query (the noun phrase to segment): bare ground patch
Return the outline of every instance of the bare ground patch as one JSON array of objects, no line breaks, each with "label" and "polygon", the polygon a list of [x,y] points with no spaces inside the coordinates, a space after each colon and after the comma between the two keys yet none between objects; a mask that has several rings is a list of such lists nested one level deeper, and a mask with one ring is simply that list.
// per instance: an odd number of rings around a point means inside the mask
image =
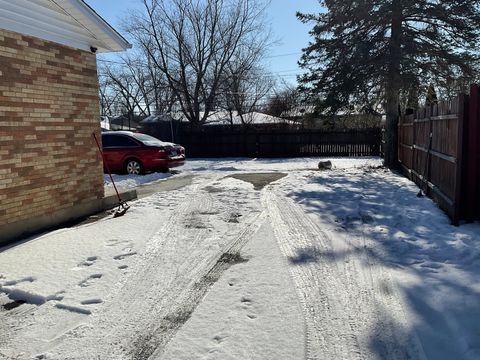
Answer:
[{"label": "bare ground patch", "polygon": [[255,190],[261,190],[267,185],[284,177],[288,175],[285,173],[276,172],[274,173],[250,173],[234,174],[227,177],[229,177],[237,179],[243,181],[251,183],[254,187]]}]

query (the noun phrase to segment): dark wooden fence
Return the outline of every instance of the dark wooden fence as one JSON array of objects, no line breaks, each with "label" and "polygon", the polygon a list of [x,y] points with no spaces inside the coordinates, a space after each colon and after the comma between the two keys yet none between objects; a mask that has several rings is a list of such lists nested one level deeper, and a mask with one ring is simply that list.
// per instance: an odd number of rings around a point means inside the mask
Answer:
[{"label": "dark wooden fence", "polygon": [[462,179],[462,185],[464,189],[462,193],[464,200],[464,217],[468,220],[480,220],[480,93],[479,86],[473,85],[471,88],[470,95],[468,99],[468,120],[464,129],[465,135],[465,143],[463,147],[464,155],[464,171]]},{"label": "dark wooden fence", "polygon": [[462,94],[452,101],[446,101],[421,109],[412,115],[404,116],[399,122],[399,160],[406,176],[414,181],[445,210],[455,224],[461,219],[474,220],[480,218],[480,206],[478,190],[480,178],[479,173],[479,157],[478,153],[480,137],[478,123],[480,119],[478,86],[473,86],[470,96]]},{"label": "dark wooden fence", "polygon": [[381,129],[364,129],[358,130],[336,131],[305,130],[283,126],[252,126],[248,127],[234,126],[203,126],[199,128],[192,128],[185,124],[152,124],[140,130],[162,139],[172,141],[182,144],[186,149],[188,157],[291,157],[314,156],[378,156],[380,152],[380,145]]},{"label": "dark wooden fence", "polygon": [[372,130],[346,131],[311,131],[289,130],[255,130],[243,131],[238,133],[226,131],[185,132],[179,140],[187,149],[189,155],[196,157],[238,157],[291,157],[314,156],[379,156],[380,130],[374,129]]}]

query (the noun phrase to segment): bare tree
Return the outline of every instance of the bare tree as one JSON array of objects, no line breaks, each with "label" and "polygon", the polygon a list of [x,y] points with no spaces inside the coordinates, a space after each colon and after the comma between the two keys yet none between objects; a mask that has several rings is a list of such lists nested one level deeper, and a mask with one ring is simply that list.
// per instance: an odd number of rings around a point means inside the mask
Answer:
[{"label": "bare tree", "polygon": [[298,88],[294,86],[284,82],[281,87],[276,89],[273,94],[269,99],[266,105],[266,109],[265,110],[267,114],[278,117],[284,116],[285,117],[289,117],[287,112],[292,112],[292,115],[290,117],[298,117],[304,114],[296,114],[297,108],[301,105],[303,101],[301,93]]},{"label": "bare tree", "polygon": [[127,56],[120,57],[115,61],[105,61],[100,60],[99,75],[100,94],[102,110],[102,114],[110,116],[119,115],[127,115],[130,119],[134,113],[145,116],[166,112],[170,112],[175,102],[175,97],[163,73],[161,73],[152,64],[145,60],[145,57],[140,53],[134,53],[130,52]]},{"label": "bare tree", "polygon": [[221,94],[219,102],[221,107],[229,112],[231,121],[233,121],[233,113],[239,116],[242,124],[247,124],[252,121],[244,115],[259,110],[262,104],[268,97],[275,83],[273,77],[267,75],[265,71],[259,67],[249,69],[239,67],[229,64],[226,74],[226,78],[222,81]]},{"label": "bare tree", "polygon": [[148,115],[143,101],[142,90],[137,84],[134,76],[131,72],[128,66],[116,66],[109,64],[105,64],[99,67],[99,73],[100,83],[104,83],[103,91],[104,93],[103,97],[106,99],[113,99],[109,110],[112,114],[119,115],[126,115],[129,121],[133,120],[134,115],[138,112],[144,115]]},{"label": "bare tree", "polygon": [[262,39],[262,35],[265,28],[265,4],[257,0],[143,0],[144,12],[137,12],[126,21],[125,29],[145,52],[152,66],[164,75],[178,102],[181,111],[190,122],[200,125],[204,123],[215,106],[217,96],[226,67],[232,60],[239,49],[246,48]]},{"label": "bare tree", "polygon": [[140,112],[146,115],[157,114],[166,112],[170,112],[175,102],[175,97],[164,74],[157,69],[148,56],[141,52],[133,54],[131,52],[129,56],[122,57],[121,60],[124,64],[124,69],[130,73],[130,80],[134,82],[133,86],[139,89],[141,97]]},{"label": "bare tree", "polygon": [[149,57],[144,54],[143,59],[145,59],[145,66],[150,75],[152,92],[151,95],[153,98],[153,103],[155,107],[155,114],[167,113],[171,113],[172,109],[176,102],[176,97],[168,82],[164,73],[159,70],[151,60]]},{"label": "bare tree", "polygon": [[106,116],[110,117],[115,115],[115,111],[116,105],[118,101],[118,93],[112,90],[110,81],[107,76],[104,76],[100,71],[98,76],[99,82],[99,90],[100,104],[101,116]]}]

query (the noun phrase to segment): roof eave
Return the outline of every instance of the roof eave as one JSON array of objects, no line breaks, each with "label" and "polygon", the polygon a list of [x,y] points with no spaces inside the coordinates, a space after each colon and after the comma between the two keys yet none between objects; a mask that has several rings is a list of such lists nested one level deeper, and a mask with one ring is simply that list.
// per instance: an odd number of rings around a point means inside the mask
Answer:
[{"label": "roof eave", "polygon": [[128,49],[132,48],[132,45],[118,32],[90,6],[83,0],[69,0],[70,4],[76,9],[84,16],[93,20],[95,20],[95,24],[104,34],[108,36],[109,40],[107,44],[105,44],[110,46],[99,46],[97,52],[116,52],[125,51]]}]

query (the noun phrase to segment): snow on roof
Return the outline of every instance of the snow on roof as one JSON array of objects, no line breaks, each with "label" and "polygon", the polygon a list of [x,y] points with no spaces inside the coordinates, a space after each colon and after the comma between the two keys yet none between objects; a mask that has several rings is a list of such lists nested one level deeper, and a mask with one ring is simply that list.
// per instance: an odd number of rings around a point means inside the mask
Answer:
[{"label": "snow on roof", "polygon": [[142,124],[151,123],[168,122],[172,120],[174,120],[173,119],[172,115],[168,114],[161,114],[157,115],[151,115],[145,118],[138,123]]},{"label": "snow on roof", "polygon": [[306,105],[302,106],[297,106],[289,110],[287,110],[281,113],[282,118],[283,117],[301,117],[307,114],[311,114],[315,111],[315,106],[311,105]]},{"label": "snow on roof", "polygon": [[[236,111],[232,111],[232,120],[229,111],[215,111],[210,113],[205,124],[206,125],[232,125],[242,125],[244,123],[253,125],[268,124],[273,124],[296,123],[295,121],[281,118],[258,112],[252,112],[243,114],[243,121]],[[149,124],[165,122],[170,122],[171,120],[180,121],[187,121],[184,114],[181,112],[178,111],[149,116],[140,121],[140,124]],[[204,112],[200,112],[200,117],[203,117]]]},{"label": "snow on roof", "polygon": [[131,47],[127,40],[123,37],[87,4],[82,0],[0,0],[0,29],[8,30],[79,49],[89,51],[94,48],[99,52],[112,52],[123,51]]},{"label": "snow on roof", "polygon": [[[232,119],[229,111],[215,111],[210,114],[207,119],[205,125],[231,125],[229,124],[239,125],[243,124],[242,117],[245,123],[254,125],[263,124],[269,124],[292,123],[292,121],[257,112],[244,113],[241,118],[236,111],[232,111]],[[149,122],[170,121],[169,115],[176,120],[182,121],[186,119],[183,113],[177,112],[167,115],[159,115],[166,117],[160,118],[148,117],[142,121],[142,123]],[[204,113],[200,113],[201,118]]]},{"label": "snow on roof", "polygon": [[[210,116],[207,122],[208,125],[226,125],[231,124],[236,125],[240,125],[244,123],[255,125],[262,124],[278,124],[282,123],[291,122],[290,120],[286,120],[281,118],[272,116],[267,114],[256,112],[252,112],[244,114],[241,116],[235,112],[231,119],[229,114],[226,112],[222,113],[216,113],[210,120]],[[243,117],[243,122],[241,121]]]}]

